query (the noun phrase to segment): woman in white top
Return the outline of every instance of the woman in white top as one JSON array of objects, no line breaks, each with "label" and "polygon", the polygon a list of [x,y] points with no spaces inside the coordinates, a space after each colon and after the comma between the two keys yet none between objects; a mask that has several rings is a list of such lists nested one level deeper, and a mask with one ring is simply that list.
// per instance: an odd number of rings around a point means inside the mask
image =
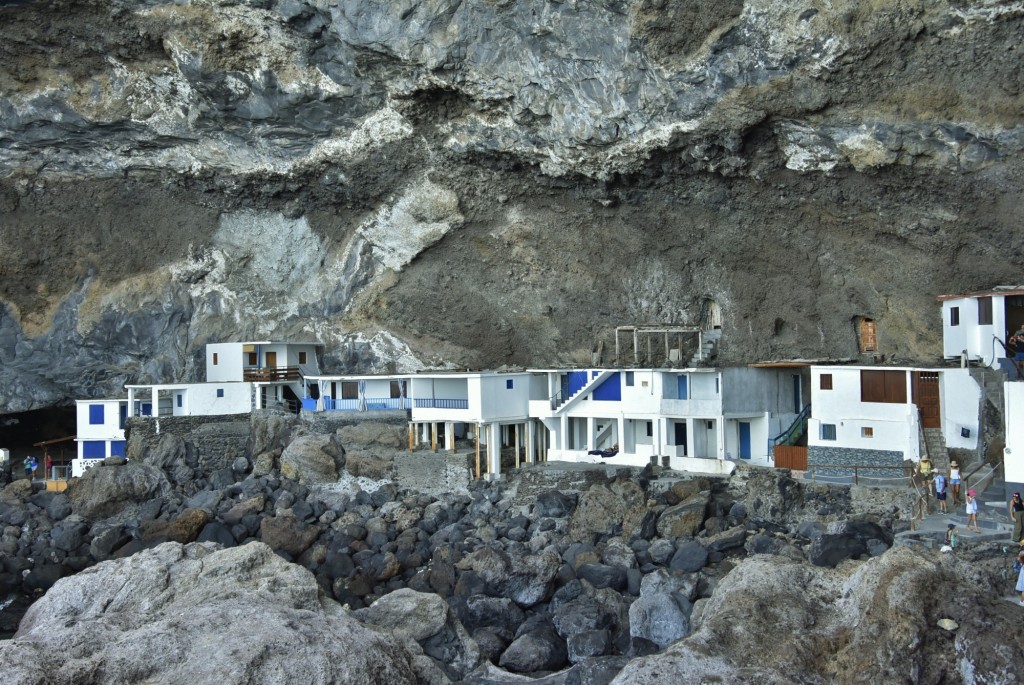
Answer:
[{"label": "woman in white top", "polygon": [[967,492],[966,502],[967,524],[967,529],[970,530],[973,522],[973,528],[974,532],[981,533],[977,518],[978,506],[976,499],[976,493],[974,489],[968,489]]},{"label": "woman in white top", "polygon": [[955,507],[958,502],[960,492],[961,476],[961,472],[957,461],[950,461],[949,480],[949,484],[951,487],[953,506]]}]

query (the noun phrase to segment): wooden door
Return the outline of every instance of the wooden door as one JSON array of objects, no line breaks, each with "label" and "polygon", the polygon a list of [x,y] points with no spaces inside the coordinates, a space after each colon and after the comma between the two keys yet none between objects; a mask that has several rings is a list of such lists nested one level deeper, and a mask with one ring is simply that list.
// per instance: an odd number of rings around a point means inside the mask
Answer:
[{"label": "wooden door", "polygon": [[939,374],[935,372],[913,372],[913,399],[919,410],[923,428],[941,428],[941,414],[939,384]]},{"label": "wooden door", "polygon": [[277,368],[277,353],[269,351],[265,353],[266,367],[272,369]]},{"label": "wooden door", "polygon": [[877,351],[877,336],[876,321],[866,318],[860,320],[859,327],[859,344],[861,353],[873,352]]}]

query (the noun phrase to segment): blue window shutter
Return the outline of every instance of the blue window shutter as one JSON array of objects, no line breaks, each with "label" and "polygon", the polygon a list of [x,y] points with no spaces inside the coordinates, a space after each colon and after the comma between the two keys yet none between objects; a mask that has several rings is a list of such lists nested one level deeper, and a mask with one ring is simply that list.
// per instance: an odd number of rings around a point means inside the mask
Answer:
[{"label": "blue window shutter", "polygon": [[119,456],[124,457],[126,452],[126,441],[111,441],[111,456]]},{"label": "blue window shutter", "polygon": [[102,425],[104,422],[104,406],[101,404],[89,405],[89,423],[92,425]]},{"label": "blue window shutter", "polygon": [[219,398],[223,398],[224,396],[224,389],[222,388],[218,388],[216,392],[216,396]]},{"label": "blue window shutter", "polygon": [[99,441],[84,441],[83,446],[83,458],[104,458],[106,455],[106,442],[101,440]]},{"label": "blue window shutter", "polygon": [[180,408],[183,406],[183,394],[179,393],[176,395],[176,399],[177,407]]},{"label": "blue window shutter", "polygon": [[512,379],[507,379],[506,382],[506,389],[513,389],[514,384]]}]

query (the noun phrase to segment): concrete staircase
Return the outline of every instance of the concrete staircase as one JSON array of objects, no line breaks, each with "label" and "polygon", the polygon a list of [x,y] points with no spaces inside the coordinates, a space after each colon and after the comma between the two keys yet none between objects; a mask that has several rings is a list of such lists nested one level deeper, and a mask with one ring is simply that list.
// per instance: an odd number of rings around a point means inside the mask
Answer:
[{"label": "concrete staircase", "polygon": [[721,337],[721,329],[712,329],[703,332],[701,340],[701,348],[690,357],[689,366],[694,367],[706,365],[709,360],[717,356],[717,350],[719,341]]},{"label": "concrete staircase", "polygon": [[1006,374],[1001,370],[993,369],[989,367],[970,367],[970,374],[983,389],[984,397],[993,407],[1001,418],[1004,407],[1004,400],[1003,385],[1007,378]]},{"label": "concrete staircase", "polygon": [[940,473],[946,473],[949,466],[949,460],[948,449],[943,436],[941,428],[924,428],[922,431],[926,450],[933,464],[933,468],[938,469]]}]

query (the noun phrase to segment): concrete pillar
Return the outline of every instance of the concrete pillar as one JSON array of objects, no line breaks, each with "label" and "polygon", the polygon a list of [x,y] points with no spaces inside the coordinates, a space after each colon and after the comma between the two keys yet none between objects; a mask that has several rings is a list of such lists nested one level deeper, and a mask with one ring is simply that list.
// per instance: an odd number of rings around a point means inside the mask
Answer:
[{"label": "concrete pillar", "polygon": [[694,428],[695,426],[695,421],[691,418],[686,419],[687,427],[687,437],[686,456],[691,457],[697,456],[696,453],[696,437]]},{"label": "concrete pillar", "polygon": [[445,443],[449,452],[454,453],[455,451],[455,441],[454,422],[446,422],[445,425],[446,430],[445,435]]},{"label": "concrete pillar", "polygon": [[615,442],[619,445],[620,452],[625,451],[626,443],[624,438],[625,436],[625,420],[624,416],[620,415],[617,422],[617,433]]},{"label": "concrete pillar", "polygon": [[725,459],[725,444],[724,435],[725,437],[724,423],[724,419],[715,419],[716,432],[717,452],[717,457],[720,461]]},{"label": "concrete pillar", "polygon": [[570,444],[569,429],[569,421],[568,416],[563,415],[560,420],[561,431],[559,441],[558,439],[553,447],[557,450],[567,450]]},{"label": "concrete pillar", "polygon": [[151,391],[152,410],[152,414],[155,418],[159,416],[159,393],[158,389],[154,386]]},{"label": "concrete pillar", "polygon": [[415,444],[415,422],[409,422],[408,429],[408,447],[409,451],[413,451]]},{"label": "concrete pillar", "polygon": [[488,434],[487,453],[488,478],[492,480],[499,479],[501,474],[501,443],[500,439],[501,429],[501,425],[494,423],[488,425],[489,430]]},{"label": "concrete pillar", "polygon": [[520,469],[520,431],[519,424],[514,424],[511,428],[514,432],[515,464],[516,469]]},{"label": "concrete pillar", "polygon": [[128,388],[128,416],[136,416],[135,411],[135,392],[133,388]]},{"label": "concrete pillar", "polygon": [[432,452],[437,452],[437,422],[431,421],[429,425],[430,427],[430,443]]},{"label": "concrete pillar", "polygon": [[595,445],[596,419],[593,417],[587,417],[586,451],[591,451],[595,449]]},{"label": "concrete pillar", "polygon": [[481,476],[481,453],[480,449],[481,425],[476,423],[475,430],[475,476],[478,480]]},{"label": "concrete pillar", "polygon": [[526,424],[526,459],[527,463],[532,464],[536,463],[535,449],[536,445],[535,442],[537,437],[535,429],[535,422],[531,419]]}]

